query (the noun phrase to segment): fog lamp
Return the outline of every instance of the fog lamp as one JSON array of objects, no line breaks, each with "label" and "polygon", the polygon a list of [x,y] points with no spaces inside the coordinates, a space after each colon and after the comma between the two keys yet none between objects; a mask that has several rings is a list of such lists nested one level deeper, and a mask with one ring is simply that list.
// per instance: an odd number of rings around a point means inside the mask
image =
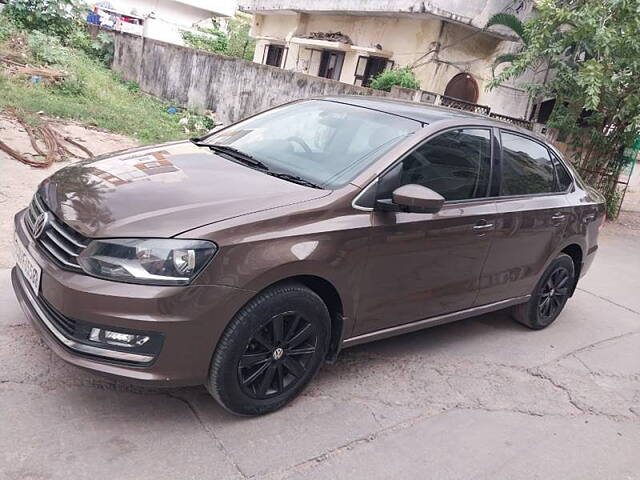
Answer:
[{"label": "fog lamp", "polygon": [[133,334],[101,329],[99,328],[92,328],[89,335],[89,340],[95,342],[124,347],[138,347],[142,346],[149,341],[150,337],[145,335],[141,335]]}]

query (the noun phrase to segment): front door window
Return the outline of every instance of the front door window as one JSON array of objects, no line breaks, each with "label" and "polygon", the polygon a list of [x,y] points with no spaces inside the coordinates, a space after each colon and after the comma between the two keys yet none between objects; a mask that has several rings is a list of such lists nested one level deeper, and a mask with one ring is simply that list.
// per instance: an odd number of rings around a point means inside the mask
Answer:
[{"label": "front door window", "polygon": [[434,190],[448,201],[464,200],[486,196],[489,182],[491,162],[491,137],[489,129],[467,128],[448,131],[429,140],[405,157],[380,183],[387,191],[378,193],[390,196],[393,189],[406,184],[418,184]]}]

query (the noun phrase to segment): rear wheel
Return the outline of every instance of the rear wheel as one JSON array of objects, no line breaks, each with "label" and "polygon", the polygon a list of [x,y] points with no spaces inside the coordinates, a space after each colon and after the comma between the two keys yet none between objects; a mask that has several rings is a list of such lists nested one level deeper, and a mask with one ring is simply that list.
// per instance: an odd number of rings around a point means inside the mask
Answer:
[{"label": "rear wheel", "polygon": [[272,287],[258,295],[239,311],[226,330],[214,354],[207,388],[215,399],[228,411],[241,415],[258,415],[279,409],[299,394],[315,374],[325,357],[328,346],[330,319],[328,311],[322,299],[312,291],[301,285],[292,283]]},{"label": "rear wheel", "polygon": [[575,268],[572,258],[566,254],[561,254],[550,264],[538,283],[529,301],[514,307],[512,311],[513,317],[519,322],[532,329],[542,329],[553,323],[562,311],[568,299],[575,282]]}]

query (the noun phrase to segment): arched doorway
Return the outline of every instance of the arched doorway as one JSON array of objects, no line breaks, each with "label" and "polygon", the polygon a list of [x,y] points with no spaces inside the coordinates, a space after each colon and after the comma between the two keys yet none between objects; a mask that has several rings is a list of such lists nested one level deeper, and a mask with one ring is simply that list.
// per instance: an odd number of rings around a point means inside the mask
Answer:
[{"label": "arched doorway", "polygon": [[469,73],[460,73],[453,77],[448,83],[444,93],[445,96],[465,101],[471,103],[477,103],[479,92],[478,85],[474,78]]}]

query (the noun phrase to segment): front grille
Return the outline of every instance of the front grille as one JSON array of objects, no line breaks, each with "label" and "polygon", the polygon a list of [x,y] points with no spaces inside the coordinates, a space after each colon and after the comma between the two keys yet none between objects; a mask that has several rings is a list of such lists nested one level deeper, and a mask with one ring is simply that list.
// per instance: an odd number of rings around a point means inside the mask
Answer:
[{"label": "front grille", "polygon": [[[76,259],[88,244],[88,239],[69,227],[69,226],[57,219],[54,215],[46,206],[38,194],[35,194],[25,217],[25,221],[27,228],[35,240],[38,246],[61,267],[73,271],[82,271]],[[39,220],[37,219],[46,213],[47,221],[43,229],[39,232],[35,231]]]}]

